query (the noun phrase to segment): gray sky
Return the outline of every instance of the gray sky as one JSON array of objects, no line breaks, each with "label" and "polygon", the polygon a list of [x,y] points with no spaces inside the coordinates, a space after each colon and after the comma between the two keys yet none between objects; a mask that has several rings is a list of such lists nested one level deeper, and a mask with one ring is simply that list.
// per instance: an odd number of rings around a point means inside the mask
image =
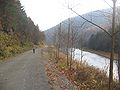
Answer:
[{"label": "gray sky", "polygon": [[[68,4],[68,0],[20,0],[25,9],[28,16],[30,16],[35,23],[36,24],[38,24],[41,30],[46,30],[56,25],[62,21],[68,18],[69,17],[71,17],[76,16],[76,15],[67,9]],[[73,9],[80,14],[82,14],[92,11],[101,9],[110,8],[109,5],[107,5],[104,1],[104,0],[69,0],[70,7],[74,7]],[[112,1],[110,0],[105,0],[107,2],[112,6]],[[120,1],[120,0],[118,0],[118,5]]]}]

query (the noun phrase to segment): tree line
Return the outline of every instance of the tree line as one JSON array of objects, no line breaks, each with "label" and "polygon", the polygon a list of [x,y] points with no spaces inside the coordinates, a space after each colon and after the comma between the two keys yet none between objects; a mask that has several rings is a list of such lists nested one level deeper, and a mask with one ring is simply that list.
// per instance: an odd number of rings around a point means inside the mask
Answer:
[{"label": "tree line", "polygon": [[26,13],[23,6],[21,4],[19,0],[0,0],[0,24],[1,28],[0,26],[0,31],[11,34],[17,34],[18,37],[21,43],[23,43],[27,41],[31,42],[35,44],[37,44],[41,41],[42,41],[44,36],[42,32],[39,29],[38,25],[35,25],[33,21],[32,21],[30,17],[27,17]]},{"label": "tree line", "polygon": [[26,12],[25,12],[24,8],[21,4],[19,0],[0,0],[0,60],[13,55],[17,53],[18,53],[22,52],[31,48],[35,45],[43,44],[44,38],[44,33],[41,31],[40,30],[38,25],[35,25],[31,18],[27,16]]}]

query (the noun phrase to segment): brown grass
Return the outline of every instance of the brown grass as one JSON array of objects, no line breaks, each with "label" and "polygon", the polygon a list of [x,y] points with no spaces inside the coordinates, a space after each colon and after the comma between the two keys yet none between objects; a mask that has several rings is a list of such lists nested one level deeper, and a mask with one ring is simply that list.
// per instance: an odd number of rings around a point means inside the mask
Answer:
[{"label": "brown grass", "polygon": [[[56,65],[58,70],[64,74],[65,74],[68,79],[72,81],[76,86],[77,84],[78,89],[81,90],[108,90],[108,77],[107,77],[105,72],[98,69],[92,66],[89,66],[87,63],[77,62],[77,60],[72,61],[72,67],[70,70],[69,68],[66,64],[67,60],[66,59],[66,55],[64,53],[60,53],[59,58],[55,58],[54,51],[54,49],[49,50],[47,51],[51,51],[47,53],[49,54],[49,59]],[[119,83],[114,82],[113,89],[111,90],[120,90],[120,85],[117,84]],[[56,59],[59,59],[58,63],[55,63]]]}]

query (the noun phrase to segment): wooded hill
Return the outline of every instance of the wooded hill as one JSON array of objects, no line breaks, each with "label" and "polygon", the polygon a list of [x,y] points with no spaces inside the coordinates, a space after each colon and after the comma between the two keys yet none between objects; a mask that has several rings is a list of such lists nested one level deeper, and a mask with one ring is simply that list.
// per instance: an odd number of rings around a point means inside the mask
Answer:
[{"label": "wooded hill", "polygon": [[[77,48],[81,48],[81,44],[82,42],[82,47],[90,48],[93,49],[97,50],[110,51],[111,47],[111,40],[109,36],[104,32],[98,28],[88,22],[84,22],[86,21],[84,20],[78,16],[70,18],[70,33],[74,32],[73,38],[74,36],[74,47]],[[99,10],[90,12],[82,15],[84,17],[88,20],[102,27],[110,33],[111,33],[112,19],[112,10],[110,9],[106,9],[102,10]],[[55,40],[55,34],[58,34],[60,30],[60,26],[59,24],[51,28],[46,31],[45,30],[45,35],[47,43],[50,44],[54,44]],[[65,46],[66,48],[65,44],[66,46],[65,42],[67,43],[68,29],[69,22],[68,19],[66,20],[61,22],[61,37],[63,44],[61,44],[61,46]],[[116,30],[119,31],[120,27],[120,15],[118,14],[119,12],[119,8],[118,6],[116,13],[116,18],[117,16],[116,20],[117,24],[116,22]],[[118,46],[119,45],[120,33],[119,33],[117,34],[116,35],[116,51]],[[69,33],[70,37],[72,37],[71,33],[70,35]],[[70,41],[69,43],[71,43]]]},{"label": "wooded hill", "polygon": [[4,58],[5,57],[11,56],[11,54],[17,53],[25,50],[21,50],[27,48],[28,48],[32,46],[34,45],[32,44],[36,44],[43,43],[44,37],[44,36],[43,32],[40,31],[38,25],[35,25],[33,21],[32,21],[30,17],[27,17],[26,13],[24,9],[19,0],[0,0],[0,57]]}]

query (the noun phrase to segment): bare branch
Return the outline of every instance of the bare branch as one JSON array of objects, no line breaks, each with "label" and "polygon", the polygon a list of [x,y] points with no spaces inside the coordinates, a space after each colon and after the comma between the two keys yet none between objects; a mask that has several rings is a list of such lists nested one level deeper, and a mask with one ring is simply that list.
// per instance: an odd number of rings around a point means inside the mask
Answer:
[{"label": "bare branch", "polygon": [[109,7],[113,9],[113,7],[105,0],[103,0]]},{"label": "bare branch", "polygon": [[117,35],[116,34],[120,33],[120,30],[118,30],[113,34]]},{"label": "bare branch", "polygon": [[111,37],[112,37],[110,33],[108,32],[106,31],[108,30],[106,30],[100,26],[90,21],[81,15],[79,14],[71,8],[69,8],[69,9],[80,17],[88,22],[101,29],[102,30]]},{"label": "bare branch", "polygon": [[83,22],[81,26],[79,27],[81,27],[88,21],[84,21],[86,22]]}]

